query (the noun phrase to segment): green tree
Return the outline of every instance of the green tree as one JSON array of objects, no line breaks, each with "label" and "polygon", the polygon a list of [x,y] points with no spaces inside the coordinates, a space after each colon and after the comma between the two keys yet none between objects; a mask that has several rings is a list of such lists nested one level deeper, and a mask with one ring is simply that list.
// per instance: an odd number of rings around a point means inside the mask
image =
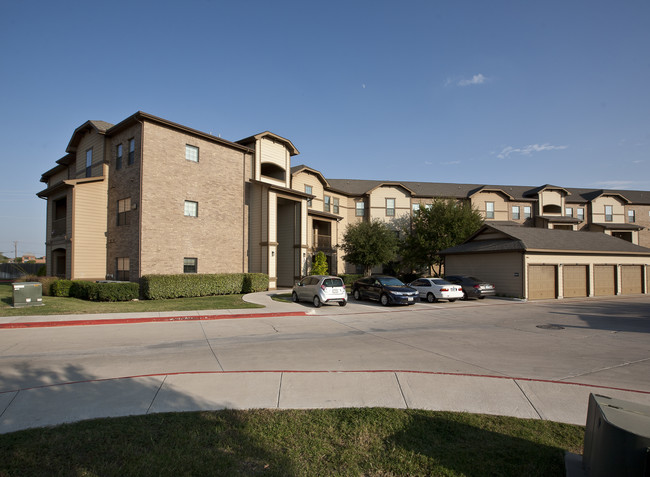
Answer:
[{"label": "green tree", "polygon": [[328,267],[326,255],[320,250],[316,255],[314,262],[312,266],[311,273],[313,275],[326,275],[328,272]]},{"label": "green tree", "polygon": [[346,229],[341,246],[345,254],[342,258],[347,262],[363,266],[365,275],[369,277],[373,266],[387,263],[394,259],[396,255],[398,247],[398,241],[395,232],[385,223],[377,219],[367,222],[365,221],[354,224],[349,224]]},{"label": "green tree", "polygon": [[438,252],[444,249],[458,245],[478,230],[483,223],[483,219],[480,213],[467,202],[460,202],[450,199],[436,199],[431,205],[426,207],[422,206],[414,213],[409,230],[405,230],[405,238],[401,245],[401,254],[405,263],[416,269],[427,267],[429,274],[441,275],[442,270],[442,259]]}]

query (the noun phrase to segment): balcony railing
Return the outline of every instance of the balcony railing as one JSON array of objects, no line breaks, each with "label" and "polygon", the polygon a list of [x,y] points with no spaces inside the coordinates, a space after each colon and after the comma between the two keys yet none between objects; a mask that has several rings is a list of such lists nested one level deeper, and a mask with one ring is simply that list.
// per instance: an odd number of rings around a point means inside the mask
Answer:
[{"label": "balcony railing", "polygon": [[66,233],[66,219],[64,218],[62,219],[58,219],[53,221],[52,228],[52,236],[58,236],[65,235]]},{"label": "balcony railing", "polygon": [[315,235],[314,240],[314,248],[332,248],[332,243],[331,236],[327,235]]}]

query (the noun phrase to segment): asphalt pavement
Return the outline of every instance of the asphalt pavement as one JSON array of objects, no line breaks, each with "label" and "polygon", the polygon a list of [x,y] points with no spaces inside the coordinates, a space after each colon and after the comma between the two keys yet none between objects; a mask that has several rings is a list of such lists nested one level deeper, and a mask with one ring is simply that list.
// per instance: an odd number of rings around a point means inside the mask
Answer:
[{"label": "asphalt pavement", "polygon": [[[581,425],[585,425],[589,393],[593,393],[650,405],[650,390],[645,383],[632,387],[629,380],[603,379],[602,384],[578,379],[544,379],[537,372],[530,375],[508,375],[504,373],[477,372],[475,366],[459,372],[451,368],[430,369],[413,361],[382,361],[381,357],[364,356],[363,366],[338,368],[328,362],[319,367],[317,362],[298,370],[290,365],[289,355],[285,361],[270,362],[268,367],[257,365],[248,369],[208,370],[186,369],[104,377],[81,376],[63,381],[40,379],[31,384],[17,384],[9,379],[0,380],[0,433],[90,419],[163,412],[252,408],[295,409],[355,407],[382,407],[437,410],[489,414],[548,420]],[[278,320],[313,318],[353,319],[357,322],[372,320],[374,314],[385,314],[388,309],[372,304],[356,305],[352,302],[346,307],[326,306],[316,309],[309,305],[274,301],[269,297],[277,292],[264,292],[245,296],[246,301],[265,305],[263,309],[211,310],[177,312],[11,317],[0,317],[0,357],[11,354],[13,334],[41,328],[91,326],[99,332],[112,326],[148,323],[228,320],[233,326],[262,319],[269,323]],[[453,305],[489,316],[490,310],[506,305],[514,307],[526,304],[495,298]],[[397,317],[409,315],[416,307],[392,307],[387,311]],[[385,362],[401,364],[397,368],[384,366]],[[647,359],[639,359],[642,365],[647,366]],[[597,306],[598,302],[590,301],[588,306]],[[641,297],[642,304],[648,302],[647,297]]]}]

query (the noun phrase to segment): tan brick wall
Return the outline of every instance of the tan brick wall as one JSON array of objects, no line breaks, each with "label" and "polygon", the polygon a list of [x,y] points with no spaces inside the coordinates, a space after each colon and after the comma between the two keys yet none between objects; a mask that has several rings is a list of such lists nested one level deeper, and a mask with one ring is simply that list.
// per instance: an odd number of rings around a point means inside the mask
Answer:
[{"label": "tan brick wall", "polygon": [[[141,218],[141,273],[183,273],[183,257],[198,258],[198,273],[226,273],[247,271],[248,226],[245,199],[245,183],[246,161],[244,152],[156,124],[145,122],[143,136],[144,155],[142,159]],[[199,148],[199,163],[185,160],[185,149],[186,143]],[[184,217],[184,204],[186,200],[198,202],[198,217]]]}]

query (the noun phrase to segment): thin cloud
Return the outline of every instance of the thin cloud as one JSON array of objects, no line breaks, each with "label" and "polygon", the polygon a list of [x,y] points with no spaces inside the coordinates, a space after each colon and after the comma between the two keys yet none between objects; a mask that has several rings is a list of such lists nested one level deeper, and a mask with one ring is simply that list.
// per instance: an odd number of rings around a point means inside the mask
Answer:
[{"label": "thin cloud", "polygon": [[537,144],[528,145],[524,147],[520,148],[509,146],[505,147],[497,156],[498,158],[503,159],[508,157],[512,154],[515,154],[527,156],[531,155],[532,153],[555,150],[562,150],[567,148],[569,146],[556,146],[546,143],[541,145]]},{"label": "thin cloud", "polygon": [[649,182],[645,181],[613,181],[603,181],[594,183],[593,187],[605,189],[632,190],[638,189],[642,189],[648,187]]},{"label": "thin cloud", "polygon": [[455,161],[443,162],[439,164],[441,165],[456,165],[461,163],[461,161],[457,160],[453,160]]},{"label": "thin cloud", "polygon": [[466,86],[484,84],[487,79],[484,75],[479,73],[480,74],[475,75],[470,79],[462,79],[458,82],[458,86],[462,86],[462,87]]}]

